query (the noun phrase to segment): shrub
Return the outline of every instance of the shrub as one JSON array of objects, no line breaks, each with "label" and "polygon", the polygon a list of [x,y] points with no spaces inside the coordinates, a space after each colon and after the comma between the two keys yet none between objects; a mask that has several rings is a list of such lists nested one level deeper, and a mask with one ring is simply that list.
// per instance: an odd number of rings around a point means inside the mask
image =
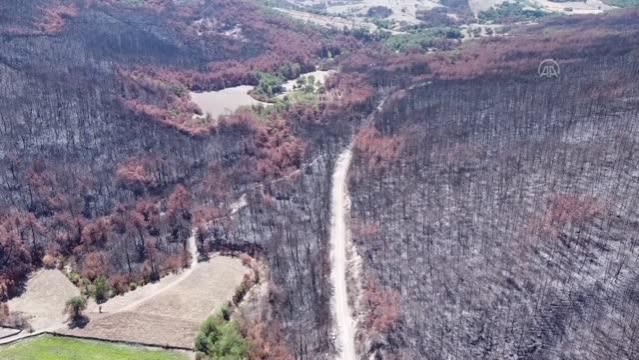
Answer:
[{"label": "shrub", "polygon": [[68,275],[69,280],[76,286],[79,286],[82,279],[81,275],[79,273],[75,272],[70,272]]},{"label": "shrub", "polygon": [[275,321],[268,323],[261,321],[251,321],[243,325],[246,330],[246,336],[249,342],[251,348],[249,358],[253,360],[269,360],[273,359],[282,360],[292,360],[295,358],[286,344],[283,337],[280,324]]},{"label": "shrub", "polygon": [[230,308],[228,304],[224,304],[226,305],[223,305],[220,311],[220,315],[225,321],[229,321],[230,319],[231,313]]},{"label": "shrub", "polygon": [[249,284],[248,286],[247,281],[243,281],[242,283],[237,289],[233,297],[233,301],[236,305],[240,303],[243,299],[249,289]]},{"label": "shrub", "polygon": [[33,329],[31,325],[28,320],[23,313],[18,312],[14,312],[8,313],[4,312],[10,310],[7,308],[3,308],[3,318],[1,324],[3,326],[18,329],[26,330],[29,332],[33,332]]}]

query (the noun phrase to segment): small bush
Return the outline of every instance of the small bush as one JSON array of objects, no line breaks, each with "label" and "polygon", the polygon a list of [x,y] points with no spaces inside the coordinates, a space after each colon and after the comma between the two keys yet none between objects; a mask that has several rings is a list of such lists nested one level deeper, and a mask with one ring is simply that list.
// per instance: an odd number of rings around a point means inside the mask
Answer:
[{"label": "small bush", "polygon": [[68,274],[68,277],[69,279],[74,285],[79,286],[82,279],[81,275],[79,273],[75,272],[72,272]]}]

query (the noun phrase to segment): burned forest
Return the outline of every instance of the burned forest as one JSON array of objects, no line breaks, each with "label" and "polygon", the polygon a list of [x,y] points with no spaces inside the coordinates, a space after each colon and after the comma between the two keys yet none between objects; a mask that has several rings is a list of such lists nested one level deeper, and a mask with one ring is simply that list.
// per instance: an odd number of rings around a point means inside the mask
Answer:
[{"label": "burned forest", "polygon": [[[450,81],[435,78],[394,96],[371,126],[360,131],[356,145],[356,161],[351,177],[353,235],[370,279],[364,292],[388,313],[390,324],[367,329],[374,353],[397,358],[470,359],[632,359],[638,356],[635,334],[637,327],[637,216],[636,212],[639,78],[635,18],[613,44],[609,38],[579,44],[579,51],[564,47],[543,49],[536,40],[515,51],[502,52],[509,44],[485,44],[487,53],[530,53],[564,58],[560,80],[540,81],[534,68],[503,66],[499,72],[456,75],[452,64]],[[576,36],[570,28],[563,36]],[[610,22],[608,30],[620,23]],[[585,20],[574,27],[587,26]]]},{"label": "burned forest", "polygon": [[[60,271],[86,302],[89,327],[100,322],[103,307],[137,296],[119,315],[146,303],[145,291],[190,274],[217,256],[233,257],[248,270],[215,319],[206,322],[188,349],[204,359],[215,359],[217,348],[201,334],[219,325],[247,343],[238,359],[513,359],[586,360],[639,358],[639,262],[639,10],[615,10],[595,15],[556,16],[508,26],[508,33],[471,40],[451,29],[415,32],[419,25],[377,29],[331,28],[290,16],[303,5],[243,0],[35,0],[0,1],[0,325],[12,328],[21,315],[6,305],[30,292],[29,280],[46,269]],[[214,118],[195,102],[193,96],[246,86],[256,103]],[[449,37],[428,42],[432,48],[397,51],[386,44],[426,33]],[[540,77],[540,63],[551,60],[558,67],[556,77]],[[339,322],[336,300],[351,313],[347,322]],[[449,16],[448,25],[474,18],[466,9],[464,19]],[[196,308],[204,300],[185,298],[180,301]],[[332,194],[338,180],[344,180],[344,193]],[[354,358],[343,350],[352,341]],[[314,8],[313,16],[334,16]],[[353,331],[345,340],[343,327]]]}]

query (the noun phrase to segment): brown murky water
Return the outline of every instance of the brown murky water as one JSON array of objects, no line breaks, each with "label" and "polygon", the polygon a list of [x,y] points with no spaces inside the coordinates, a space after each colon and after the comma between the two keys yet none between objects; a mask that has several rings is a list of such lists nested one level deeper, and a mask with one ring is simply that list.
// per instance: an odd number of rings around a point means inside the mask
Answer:
[{"label": "brown murky water", "polygon": [[199,106],[205,115],[208,114],[214,119],[216,119],[223,115],[229,115],[233,113],[241,107],[261,104],[266,106],[268,104],[254,99],[247,93],[254,88],[253,86],[243,85],[242,86],[232,87],[217,91],[201,92],[190,92],[191,100]]}]

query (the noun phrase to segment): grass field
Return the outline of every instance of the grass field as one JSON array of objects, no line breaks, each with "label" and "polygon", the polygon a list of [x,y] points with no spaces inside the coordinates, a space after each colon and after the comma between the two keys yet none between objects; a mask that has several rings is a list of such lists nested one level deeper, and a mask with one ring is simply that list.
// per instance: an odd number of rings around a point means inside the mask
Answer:
[{"label": "grass field", "polygon": [[75,339],[48,335],[44,335],[36,338],[21,341],[15,344],[0,347],[0,359],[7,360],[186,360],[187,356],[184,354],[168,351],[149,350],[144,348],[95,341]]}]

